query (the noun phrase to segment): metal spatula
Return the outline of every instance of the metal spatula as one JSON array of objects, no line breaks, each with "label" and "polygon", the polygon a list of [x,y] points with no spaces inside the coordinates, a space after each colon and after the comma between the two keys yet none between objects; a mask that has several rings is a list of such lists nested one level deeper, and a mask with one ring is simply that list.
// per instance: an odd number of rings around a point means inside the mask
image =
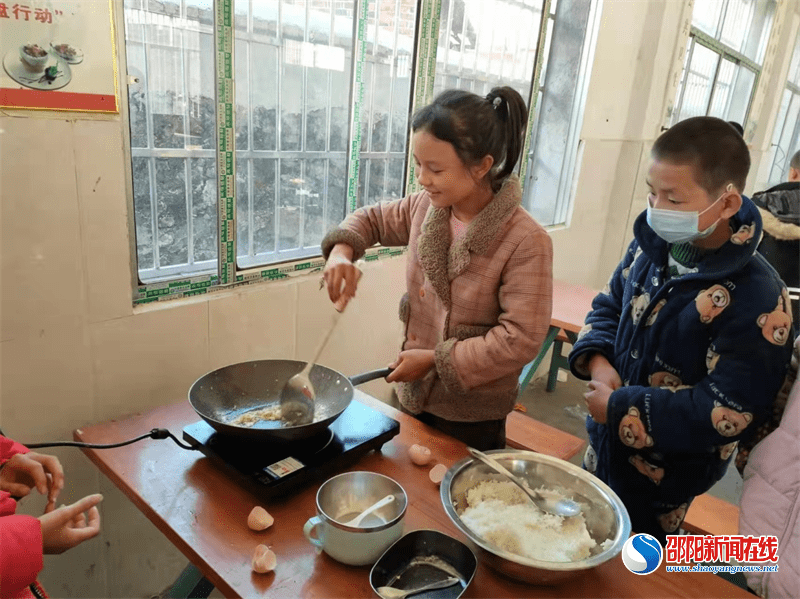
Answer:
[{"label": "metal spatula", "polygon": [[314,387],[309,377],[310,372],[327,343],[341,316],[341,312],[334,312],[333,322],[318,345],[312,358],[301,371],[290,378],[280,393],[281,419],[291,425],[308,424],[314,420],[314,405],[316,397]]},{"label": "metal spatula", "polygon": [[[312,360],[308,362],[301,372],[291,377],[282,390],[280,395],[281,417],[282,421],[291,426],[312,423],[314,418],[314,404],[316,397],[315,391],[309,376],[310,371],[320,356],[338,322],[340,317],[351,298],[342,294],[334,306],[336,310],[332,324],[316,349]],[[357,265],[356,281],[360,280],[363,273]],[[321,280],[320,289],[324,288],[324,281]],[[344,280],[341,285],[344,287]]]}]

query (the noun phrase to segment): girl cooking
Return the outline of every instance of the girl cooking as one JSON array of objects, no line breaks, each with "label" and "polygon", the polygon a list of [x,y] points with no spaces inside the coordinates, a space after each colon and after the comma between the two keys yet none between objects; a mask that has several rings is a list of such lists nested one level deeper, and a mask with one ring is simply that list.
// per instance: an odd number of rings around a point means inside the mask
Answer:
[{"label": "girl cooking", "polygon": [[480,450],[505,447],[505,419],[516,401],[518,378],[523,367],[537,355],[549,328],[552,296],[552,242],[543,228],[521,207],[521,189],[518,177],[512,173],[521,153],[528,111],[520,94],[510,87],[494,88],[485,98],[462,90],[447,90],[414,115],[412,146],[417,178],[424,190],[402,199],[358,209],[322,240],[322,249],[327,261],[324,274],[331,301],[354,296],[359,272],[353,264],[371,245],[408,246],[406,277],[407,292],[400,303],[400,316],[405,325],[405,339],[387,382],[397,382],[401,406],[419,419]]}]

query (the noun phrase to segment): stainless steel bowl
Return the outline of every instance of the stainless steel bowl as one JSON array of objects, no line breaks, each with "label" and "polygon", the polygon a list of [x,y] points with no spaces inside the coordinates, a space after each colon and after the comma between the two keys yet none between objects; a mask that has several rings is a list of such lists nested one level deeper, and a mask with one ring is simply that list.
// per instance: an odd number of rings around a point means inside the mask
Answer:
[{"label": "stainless steel bowl", "polygon": [[[597,477],[566,461],[546,455],[526,451],[504,450],[486,451],[515,475],[525,479],[532,488],[545,486],[570,496],[581,505],[589,534],[598,544],[595,554],[583,560],[571,562],[553,562],[531,559],[507,552],[492,545],[471,531],[458,515],[466,506],[466,492],[481,481],[488,480],[501,481],[506,479],[481,462],[468,457],[454,464],[447,472],[440,486],[440,493],[445,511],[457,527],[464,533],[474,546],[480,560],[499,572],[517,580],[540,585],[554,585],[610,560],[619,554],[631,531],[630,519],[627,510],[617,495]],[[609,538],[614,540],[604,551],[598,545]]]},{"label": "stainless steel bowl", "polygon": [[[344,564],[361,566],[375,563],[385,550],[401,537],[404,529],[404,518],[408,503],[408,498],[403,488],[394,480],[381,474],[367,471],[351,471],[334,476],[321,485],[317,493],[316,504],[316,515],[308,520],[303,527],[304,534],[311,543],[334,559]],[[395,500],[367,516],[358,527],[348,526],[346,522],[388,495],[394,495]]]}]

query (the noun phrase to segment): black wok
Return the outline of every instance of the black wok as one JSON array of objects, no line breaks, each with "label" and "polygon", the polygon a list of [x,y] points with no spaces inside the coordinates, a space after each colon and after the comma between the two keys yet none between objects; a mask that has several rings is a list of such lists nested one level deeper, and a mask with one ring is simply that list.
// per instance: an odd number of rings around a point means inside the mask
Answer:
[{"label": "black wok", "polygon": [[199,416],[220,433],[245,439],[249,441],[278,442],[295,441],[312,437],[326,428],[341,415],[351,402],[354,394],[354,386],[373,380],[386,377],[393,369],[385,368],[357,375],[349,378],[332,369],[315,364],[308,374],[316,392],[314,420],[308,424],[292,425],[286,422],[261,420],[252,426],[234,424],[230,422],[247,411],[279,404],[280,393],[289,379],[302,370],[306,362],[290,360],[260,360],[229,365],[211,372],[201,377],[193,384],[188,393],[189,401]]}]

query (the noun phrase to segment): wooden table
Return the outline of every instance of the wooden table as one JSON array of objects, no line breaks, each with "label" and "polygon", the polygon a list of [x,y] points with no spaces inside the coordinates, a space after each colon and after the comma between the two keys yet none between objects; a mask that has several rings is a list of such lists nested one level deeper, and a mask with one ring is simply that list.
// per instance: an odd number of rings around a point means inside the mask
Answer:
[{"label": "wooden table", "polygon": [[[84,450],[88,456],[225,596],[290,598],[374,597],[368,579],[370,567],[350,567],[337,563],[325,554],[318,555],[302,534],[303,523],[314,514],[317,483],[282,501],[265,502],[242,487],[201,453],[183,450],[170,441],[145,441],[124,447],[105,450]],[[666,573],[664,564],[653,574],[641,577],[629,572],[619,557],[559,587],[538,587],[514,582],[481,565],[463,597],[738,597],[752,599],[752,595],[710,573]],[[466,541],[444,512],[437,487],[428,480],[428,467],[415,467],[409,460],[406,449],[416,442],[430,447],[433,459],[448,466],[466,456],[465,445],[424,425],[358,390],[355,398],[400,421],[402,431],[379,452],[370,453],[351,469],[381,472],[401,483],[410,498],[405,520],[405,530],[434,529]],[[123,420],[107,422],[75,431],[75,440],[96,443],[111,443],[135,437],[155,427],[165,427],[179,437],[183,427],[199,419],[186,400]],[[264,575],[252,573],[250,563],[255,546],[262,543],[272,546],[279,560],[275,572]],[[276,518],[273,527],[257,534],[246,526],[246,518],[254,505],[263,505]]]},{"label": "wooden table", "polygon": [[537,357],[524,368],[520,376],[520,394],[524,390],[540,365],[551,345],[553,346],[553,353],[548,374],[547,391],[554,391],[557,378],[559,368],[569,369],[567,357],[562,355],[563,342],[568,342],[574,344],[577,340],[577,335],[582,328],[587,314],[591,309],[591,305],[598,292],[584,286],[571,284],[557,280],[553,280],[553,296],[551,322],[548,334]]}]

